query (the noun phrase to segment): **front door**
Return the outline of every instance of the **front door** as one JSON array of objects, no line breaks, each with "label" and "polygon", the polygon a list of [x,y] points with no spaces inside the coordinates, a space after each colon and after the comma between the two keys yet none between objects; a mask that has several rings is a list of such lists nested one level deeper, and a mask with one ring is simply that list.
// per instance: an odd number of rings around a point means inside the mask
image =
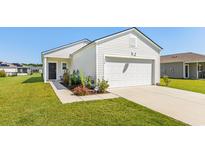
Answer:
[{"label": "front door", "polygon": [[49,63],[49,79],[56,79],[56,63]]},{"label": "front door", "polygon": [[189,64],[185,64],[185,78],[189,78]]}]

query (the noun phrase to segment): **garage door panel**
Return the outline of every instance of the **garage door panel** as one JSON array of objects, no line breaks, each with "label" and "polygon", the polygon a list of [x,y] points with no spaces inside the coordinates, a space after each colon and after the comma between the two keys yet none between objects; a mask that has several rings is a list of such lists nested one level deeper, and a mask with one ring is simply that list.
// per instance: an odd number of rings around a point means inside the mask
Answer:
[{"label": "garage door panel", "polygon": [[110,58],[106,59],[104,70],[105,79],[109,81],[110,87],[123,87],[127,86],[146,85],[151,85],[152,83],[152,61],[150,60],[138,60],[132,59],[114,58]]}]

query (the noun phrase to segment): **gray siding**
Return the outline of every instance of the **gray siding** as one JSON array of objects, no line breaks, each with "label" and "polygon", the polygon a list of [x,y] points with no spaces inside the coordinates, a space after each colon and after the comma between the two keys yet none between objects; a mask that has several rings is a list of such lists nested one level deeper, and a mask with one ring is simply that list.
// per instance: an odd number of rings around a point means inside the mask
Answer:
[{"label": "gray siding", "polygon": [[202,72],[203,72],[205,71],[205,62],[203,63],[198,63],[201,64],[203,69],[201,73],[200,71],[199,74],[199,78],[203,78],[203,76],[204,76]]},{"label": "gray siding", "polygon": [[161,77],[165,75],[167,75],[172,78],[183,78],[183,63],[181,62],[178,62],[174,63],[161,63],[161,74],[160,72],[161,76]]},{"label": "gray siding", "polygon": [[195,63],[190,63],[189,66],[189,78],[193,79],[197,79],[197,64]]}]

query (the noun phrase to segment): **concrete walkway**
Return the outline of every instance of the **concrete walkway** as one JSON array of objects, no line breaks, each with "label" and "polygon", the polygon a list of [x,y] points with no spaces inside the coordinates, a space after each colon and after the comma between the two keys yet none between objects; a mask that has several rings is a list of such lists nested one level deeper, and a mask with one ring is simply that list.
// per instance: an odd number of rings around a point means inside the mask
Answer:
[{"label": "concrete walkway", "polygon": [[184,122],[189,124],[192,125],[205,125],[205,94],[203,94],[176,89],[157,86],[136,86],[138,87],[120,88],[116,88],[110,89],[110,92],[114,93],[120,96],[137,103],[164,114]]},{"label": "concrete walkway", "polygon": [[49,82],[53,89],[59,99],[63,104],[68,103],[83,101],[99,100],[115,98],[117,98],[120,96],[111,93],[101,94],[92,95],[82,96],[77,96],[75,95],[69,90],[57,81],[51,81]]}]

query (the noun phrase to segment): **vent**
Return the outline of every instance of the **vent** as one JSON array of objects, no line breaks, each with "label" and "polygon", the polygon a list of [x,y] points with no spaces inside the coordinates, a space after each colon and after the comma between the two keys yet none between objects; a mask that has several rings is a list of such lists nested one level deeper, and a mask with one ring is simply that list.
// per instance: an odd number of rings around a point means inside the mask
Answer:
[{"label": "vent", "polygon": [[129,40],[129,44],[130,48],[136,48],[137,46],[137,42],[136,38],[130,38]]}]

